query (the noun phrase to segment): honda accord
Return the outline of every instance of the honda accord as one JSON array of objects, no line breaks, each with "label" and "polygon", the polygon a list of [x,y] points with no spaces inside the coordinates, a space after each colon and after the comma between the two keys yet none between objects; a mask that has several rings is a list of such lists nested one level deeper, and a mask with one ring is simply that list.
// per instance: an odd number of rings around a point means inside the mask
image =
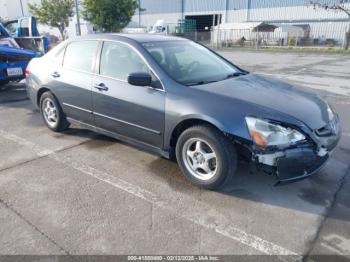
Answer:
[{"label": "honda accord", "polygon": [[167,158],[176,159],[184,175],[196,185],[211,189],[217,188],[228,181],[234,181],[238,157],[248,160],[259,170],[275,175],[278,183],[284,183],[303,179],[317,172],[326,162],[339,140],[341,131],[338,115],[326,101],[298,86],[254,74],[240,68],[206,47],[191,41],[175,37],[137,34],[133,35],[117,34],[102,34],[82,37],[63,42],[43,57],[32,59],[26,70],[26,79],[28,94],[34,105],[38,107],[48,128],[56,132],[63,131],[73,124],[122,140]]}]

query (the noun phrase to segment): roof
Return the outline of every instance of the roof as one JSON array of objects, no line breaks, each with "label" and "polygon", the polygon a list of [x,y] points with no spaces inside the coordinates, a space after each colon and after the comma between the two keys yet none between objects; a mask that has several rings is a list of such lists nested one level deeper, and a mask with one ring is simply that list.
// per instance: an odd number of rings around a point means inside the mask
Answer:
[{"label": "roof", "polygon": [[240,23],[223,23],[219,25],[220,29],[233,30],[249,30],[255,32],[257,31],[262,32],[272,32],[278,27],[272,24],[268,24],[263,22],[242,22]]},{"label": "roof", "polygon": [[178,37],[161,35],[153,34],[125,34],[108,33],[104,34],[89,34],[78,38],[85,39],[98,39],[115,40],[119,40],[123,38],[133,40],[140,43],[152,42],[169,41],[176,41],[185,40],[185,39]]},{"label": "roof", "polygon": [[290,33],[294,32],[298,33],[299,32],[303,32],[303,29],[300,27],[299,27],[292,25],[283,24],[279,26],[279,29],[283,32],[290,32]]}]

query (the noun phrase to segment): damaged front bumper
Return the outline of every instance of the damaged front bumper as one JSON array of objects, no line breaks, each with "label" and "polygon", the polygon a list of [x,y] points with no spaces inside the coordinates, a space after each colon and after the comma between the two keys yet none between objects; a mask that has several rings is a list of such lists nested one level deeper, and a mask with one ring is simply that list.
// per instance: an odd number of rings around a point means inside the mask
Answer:
[{"label": "damaged front bumper", "polygon": [[310,149],[295,149],[286,151],[285,157],[277,159],[277,175],[279,179],[278,184],[286,183],[291,182],[297,181],[308,177],[318,172],[325,164],[329,158],[329,153],[321,157],[315,154],[314,150]]},{"label": "damaged front bumper", "polygon": [[285,184],[303,179],[311,176],[319,171],[325,164],[329,158],[329,155],[336,146],[341,136],[341,130],[338,116],[333,123],[334,129],[330,135],[321,137],[314,133],[312,135],[308,140],[302,143],[285,148],[268,148],[264,149],[260,148],[255,148],[252,150],[253,161],[255,162],[258,169],[277,176],[278,180],[277,184]]}]

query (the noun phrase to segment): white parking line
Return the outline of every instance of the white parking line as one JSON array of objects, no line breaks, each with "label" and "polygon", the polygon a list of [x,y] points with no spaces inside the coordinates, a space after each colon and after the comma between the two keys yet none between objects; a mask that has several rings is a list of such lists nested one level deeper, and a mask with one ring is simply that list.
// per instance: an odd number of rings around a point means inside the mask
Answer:
[{"label": "white parking line", "polygon": [[31,150],[35,153],[40,157],[55,153],[51,150],[43,149],[42,147],[38,146],[32,142],[29,141],[25,139],[2,130],[0,130],[0,136],[8,140],[15,142],[20,145],[26,147]]},{"label": "white parking line", "polygon": [[201,202],[193,206],[191,212],[179,213],[173,208],[177,201],[167,200],[147,190],[92,167],[52,151],[41,147],[21,137],[14,135],[0,129],[0,136],[30,149],[40,157],[47,156],[74,169],[124,191],[129,193],[154,205],[160,207],[178,215],[183,218],[205,228],[213,230],[220,234],[265,254],[270,255],[277,255],[281,261],[301,261],[302,257],[294,252],[254,235],[247,233],[240,229],[233,226],[231,221],[214,209]]}]

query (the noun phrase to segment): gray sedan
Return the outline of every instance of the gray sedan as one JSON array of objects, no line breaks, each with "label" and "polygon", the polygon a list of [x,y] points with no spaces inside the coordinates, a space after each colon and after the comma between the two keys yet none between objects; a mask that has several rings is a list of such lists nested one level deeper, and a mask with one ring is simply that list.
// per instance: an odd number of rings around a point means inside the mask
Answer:
[{"label": "gray sedan", "polygon": [[185,176],[196,185],[211,189],[217,188],[225,183],[234,179],[238,156],[253,163],[258,169],[275,175],[280,184],[305,178],[317,172],[324,164],[339,140],[341,131],[338,116],[327,102],[301,88],[276,80],[258,76],[241,69],[207,48],[194,42],[180,38],[163,36],[142,35],[104,34],[92,35],[63,42],[43,57],[32,59],[26,71],[28,94],[35,106],[39,107],[46,125],[52,130],[58,132],[67,129],[71,123],[127,142],[167,158],[176,158],[181,169]]}]

